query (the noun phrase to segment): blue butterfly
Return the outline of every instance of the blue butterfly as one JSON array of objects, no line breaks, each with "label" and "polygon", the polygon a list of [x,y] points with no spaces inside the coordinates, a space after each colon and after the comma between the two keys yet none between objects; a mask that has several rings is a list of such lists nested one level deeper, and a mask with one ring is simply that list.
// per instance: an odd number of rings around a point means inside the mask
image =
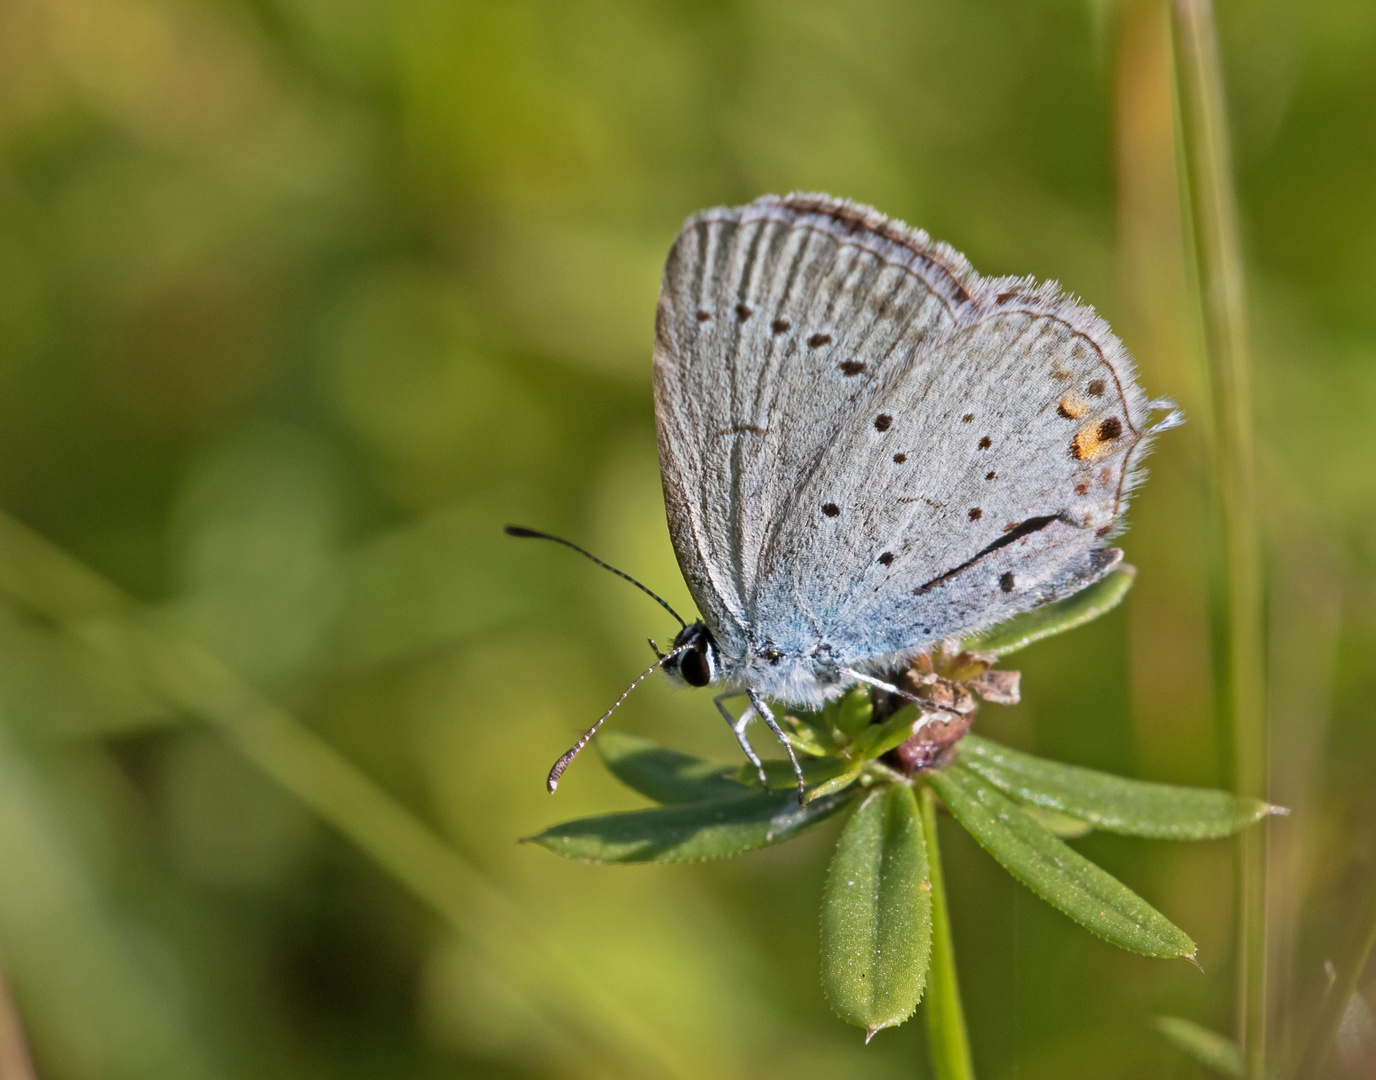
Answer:
[{"label": "blue butterfly", "polygon": [[[864,206],[822,195],[794,195],[701,212],[688,220],[669,251],[658,303],[654,349],[654,387],[660,462],[670,533],[681,570],[702,617],[683,624],[672,645],[553,767],[548,789],[632,688],[658,667],[683,686],[721,686],[715,702],[764,781],[763,765],[744,733],[751,718],[761,717],[788,750],[802,796],[803,773],[768,703],[815,709],[861,682],[910,697],[886,679],[922,652],[1079,591],[1114,569],[1123,553],[1104,542],[1119,530],[1150,436],[1180,421],[1174,410],[1153,426],[1149,414],[1170,404],[1146,400],[1126,349],[1101,318],[1050,284],[1023,278],[981,278],[958,251]],[[725,706],[733,696],[749,699],[739,718]],[[555,537],[509,526],[512,535]]]}]

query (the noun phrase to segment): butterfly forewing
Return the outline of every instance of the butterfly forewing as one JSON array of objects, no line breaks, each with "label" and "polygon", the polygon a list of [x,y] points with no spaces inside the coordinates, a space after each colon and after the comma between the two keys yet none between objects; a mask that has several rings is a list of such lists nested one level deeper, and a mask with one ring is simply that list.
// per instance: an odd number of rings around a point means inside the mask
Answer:
[{"label": "butterfly forewing", "polygon": [[738,651],[748,629],[758,631],[763,554],[789,519],[798,494],[866,395],[905,365],[922,346],[955,329],[969,300],[965,280],[973,276],[961,256],[916,232],[895,229],[872,211],[827,198],[766,199],[735,210],[708,211],[690,220],[670,250],[658,311],[655,358],[655,386],[661,462],[671,530],[681,567],[698,603],[728,654]]}]

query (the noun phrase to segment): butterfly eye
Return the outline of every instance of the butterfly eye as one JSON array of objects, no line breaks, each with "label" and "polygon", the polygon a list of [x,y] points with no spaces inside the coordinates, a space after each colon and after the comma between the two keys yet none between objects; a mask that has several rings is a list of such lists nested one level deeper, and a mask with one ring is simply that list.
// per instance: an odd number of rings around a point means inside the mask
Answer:
[{"label": "butterfly eye", "polygon": [[708,685],[711,680],[711,669],[704,650],[695,648],[684,654],[679,665],[679,672],[685,682],[694,687],[702,687]]}]

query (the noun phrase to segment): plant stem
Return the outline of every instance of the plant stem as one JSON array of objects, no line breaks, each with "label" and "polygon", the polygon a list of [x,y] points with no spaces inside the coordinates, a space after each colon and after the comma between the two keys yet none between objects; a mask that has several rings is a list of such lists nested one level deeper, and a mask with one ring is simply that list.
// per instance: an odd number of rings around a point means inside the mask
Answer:
[{"label": "plant stem", "polygon": [[[1229,723],[1235,789],[1240,795],[1267,798],[1267,746],[1261,557],[1257,522],[1250,375],[1246,334],[1243,274],[1220,61],[1210,0],[1173,0],[1176,73],[1204,327],[1204,338],[1212,403],[1214,468],[1222,528],[1223,609],[1220,620],[1224,634],[1220,702]],[[1264,829],[1248,829],[1237,840],[1238,1028],[1249,1080],[1263,1080],[1266,1033],[1265,919],[1266,911],[1266,838]]]},{"label": "plant stem", "polygon": [[925,1010],[930,1056],[936,1080],[974,1080],[969,1040],[959,993],[949,916],[937,837],[935,794],[925,785],[920,792],[922,822],[928,857],[932,908],[932,950]]},{"label": "plant stem", "polygon": [[1365,906],[1356,943],[1323,1004],[1320,1014],[1313,1026],[1300,1065],[1295,1074],[1296,1080],[1310,1080],[1319,1076],[1351,999],[1376,942],[1376,886],[1374,886]]}]

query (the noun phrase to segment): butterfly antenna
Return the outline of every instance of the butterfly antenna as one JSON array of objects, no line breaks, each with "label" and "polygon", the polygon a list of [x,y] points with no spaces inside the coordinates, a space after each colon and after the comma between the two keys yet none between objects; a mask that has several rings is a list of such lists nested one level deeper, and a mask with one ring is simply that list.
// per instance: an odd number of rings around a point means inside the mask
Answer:
[{"label": "butterfly antenna", "polygon": [[605,720],[618,708],[641,682],[670,659],[692,648],[692,645],[685,645],[673,650],[660,658],[632,682],[609,709],[579,738],[575,744],[556,761],[547,778],[547,789],[552,795],[556,790],[561,776],[574,759],[591,740]]},{"label": "butterfly antenna", "polygon": [[636,579],[596,557],[589,552],[567,540],[550,534],[514,525],[506,525],[503,530],[507,535],[520,538],[535,538],[549,540],[567,547],[584,556],[597,565],[629,582],[656,601],[678,621],[681,627],[687,627],[685,620],[661,597]]}]

